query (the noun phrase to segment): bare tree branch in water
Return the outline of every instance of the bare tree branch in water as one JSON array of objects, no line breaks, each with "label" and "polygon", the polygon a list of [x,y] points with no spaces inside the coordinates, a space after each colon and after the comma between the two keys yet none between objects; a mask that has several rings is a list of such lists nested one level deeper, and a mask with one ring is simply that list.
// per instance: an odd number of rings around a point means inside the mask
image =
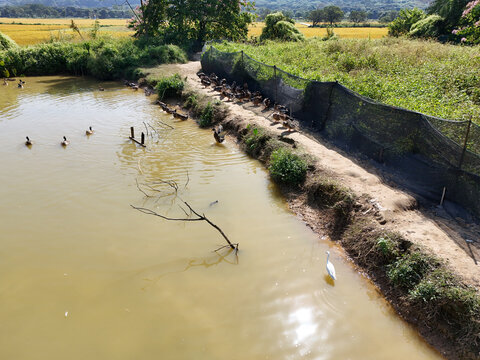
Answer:
[{"label": "bare tree branch in water", "polygon": [[[185,217],[171,217],[158,213],[152,209],[130,205],[134,209],[148,215],[156,216],[169,221],[180,221],[187,222],[204,221],[206,222],[220,233],[227,243],[229,245],[225,245],[215,250],[218,251],[224,248],[228,247],[234,250],[236,255],[238,252],[238,243],[234,244],[231,242],[221,228],[215,224],[203,214],[200,214],[199,212],[192,208],[190,204],[189,204],[178,196],[178,184],[174,181],[168,181],[160,180],[155,183],[158,184],[165,184],[174,189],[175,193],[170,195],[175,195],[183,204],[190,211],[190,215],[182,206],[178,205],[185,215]],[[149,185],[145,184],[151,191],[162,192],[159,190],[154,188]],[[146,195],[146,194],[139,186],[137,180],[137,187],[142,193]]]}]

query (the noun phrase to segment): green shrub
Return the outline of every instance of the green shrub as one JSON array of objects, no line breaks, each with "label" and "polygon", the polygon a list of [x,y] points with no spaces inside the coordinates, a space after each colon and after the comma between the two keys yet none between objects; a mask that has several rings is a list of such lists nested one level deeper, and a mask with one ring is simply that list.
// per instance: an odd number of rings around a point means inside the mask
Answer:
[{"label": "green shrub", "polygon": [[291,185],[298,185],[304,182],[308,168],[306,161],[295,154],[289,149],[281,148],[276,150],[271,154],[269,170],[272,177],[275,181]]},{"label": "green shrub", "polygon": [[389,35],[397,37],[401,35],[407,35],[411,29],[412,25],[425,18],[426,16],[425,12],[417,8],[412,9],[402,9],[399,14],[398,17],[393,20],[388,26],[388,31]]},{"label": "green shrub", "polygon": [[7,35],[0,32],[0,50],[7,50],[12,49],[18,47],[16,43]]},{"label": "green shrub", "polygon": [[434,38],[438,36],[442,33],[443,19],[440,15],[431,15],[413,24],[409,32],[409,36],[413,37]]},{"label": "green shrub", "polygon": [[209,101],[202,111],[200,117],[200,124],[199,122],[200,127],[204,128],[209,127],[211,126],[213,122],[214,112],[214,106],[210,103]]},{"label": "green shrub", "polygon": [[295,26],[293,20],[287,17],[281,12],[271,14],[267,15],[265,19],[265,26],[262,30],[262,33],[260,37],[260,41],[269,40],[294,41],[300,41],[305,40],[304,36]]},{"label": "green shrub", "polygon": [[413,252],[403,256],[394,263],[388,267],[387,274],[391,282],[396,286],[398,286],[408,290],[414,288],[421,280],[428,271],[432,269],[438,262],[431,257],[418,251]]},{"label": "green shrub", "polygon": [[384,235],[384,236],[378,238],[376,244],[378,250],[387,263],[395,259],[399,256],[399,252],[397,243],[392,239],[388,236]]},{"label": "green shrub", "polygon": [[179,74],[175,74],[169,77],[164,77],[157,80],[156,90],[158,94],[160,99],[177,96],[180,96],[185,86],[185,82],[180,76]]},{"label": "green shrub", "polygon": [[245,145],[245,151],[251,156],[255,158],[259,156],[260,152],[266,143],[269,137],[265,133],[262,129],[259,129],[255,127],[251,127],[250,124],[247,128],[248,132],[244,136],[243,140]]}]

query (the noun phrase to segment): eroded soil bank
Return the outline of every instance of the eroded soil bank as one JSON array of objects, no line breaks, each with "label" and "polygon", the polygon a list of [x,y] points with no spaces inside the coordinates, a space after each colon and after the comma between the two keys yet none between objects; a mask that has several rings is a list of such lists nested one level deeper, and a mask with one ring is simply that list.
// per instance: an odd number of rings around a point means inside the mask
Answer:
[{"label": "eroded soil bank", "polygon": [[[274,146],[282,146],[301,151],[308,155],[310,164],[306,183],[300,188],[282,187],[283,192],[292,208],[319,236],[328,236],[342,245],[346,253],[363,272],[372,279],[402,317],[416,326],[422,335],[449,359],[479,359],[480,343],[477,290],[480,286],[480,275],[477,263],[479,252],[477,240],[480,233],[480,228],[475,224],[467,224],[459,219],[448,218],[440,208],[420,208],[414,196],[383,180],[378,171],[366,162],[347,155],[311,134],[303,131],[288,132],[281,124],[274,124],[270,119],[271,113],[249,103],[244,104],[224,101],[213,88],[203,88],[196,74],[200,69],[199,61],[181,65],[170,65],[152,71],[166,74],[179,73],[185,78],[189,91],[212,101],[223,101],[226,107],[221,117],[223,125],[244,149],[246,140],[255,141],[255,151],[246,151],[267,165]],[[261,137],[252,133],[255,128],[261,131]]]}]

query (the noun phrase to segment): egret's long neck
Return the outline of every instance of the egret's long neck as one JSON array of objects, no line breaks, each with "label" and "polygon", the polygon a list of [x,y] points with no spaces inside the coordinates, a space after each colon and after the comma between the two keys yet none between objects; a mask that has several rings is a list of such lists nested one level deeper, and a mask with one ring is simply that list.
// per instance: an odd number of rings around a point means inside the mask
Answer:
[{"label": "egret's long neck", "polygon": [[328,252],[327,255],[327,262],[328,264],[330,254]]}]

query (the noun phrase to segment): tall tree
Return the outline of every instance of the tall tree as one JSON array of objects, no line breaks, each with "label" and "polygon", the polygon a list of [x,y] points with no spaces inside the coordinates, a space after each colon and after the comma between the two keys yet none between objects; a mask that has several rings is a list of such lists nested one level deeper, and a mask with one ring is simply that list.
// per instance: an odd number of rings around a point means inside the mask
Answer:
[{"label": "tall tree", "polygon": [[364,11],[351,10],[349,17],[351,21],[358,24],[358,23],[363,22],[367,19],[367,13]]},{"label": "tall tree", "polygon": [[308,15],[308,21],[309,19],[312,23],[313,28],[323,21],[325,21],[326,15],[325,16],[325,11],[322,9],[316,9],[311,11],[310,11]]},{"label": "tall tree", "polygon": [[324,8],[323,10],[325,13],[325,20],[329,22],[331,26],[332,24],[340,21],[343,19],[344,15],[343,11],[337,6],[332,5]]},{"label": "tall tree", "polygon": [[193,41],[200,45],[206,40],[224,38],[235,40],[246,38],[248,31],[248,24],[253,21],[253,15],[249,12],[255,9],[250,1],[240,0],[142,0],[142,4],[136,9],[136,16],[133,20],[133,26],[136,30],[138,36],[162,35],[167,42],[182,43]]}]

